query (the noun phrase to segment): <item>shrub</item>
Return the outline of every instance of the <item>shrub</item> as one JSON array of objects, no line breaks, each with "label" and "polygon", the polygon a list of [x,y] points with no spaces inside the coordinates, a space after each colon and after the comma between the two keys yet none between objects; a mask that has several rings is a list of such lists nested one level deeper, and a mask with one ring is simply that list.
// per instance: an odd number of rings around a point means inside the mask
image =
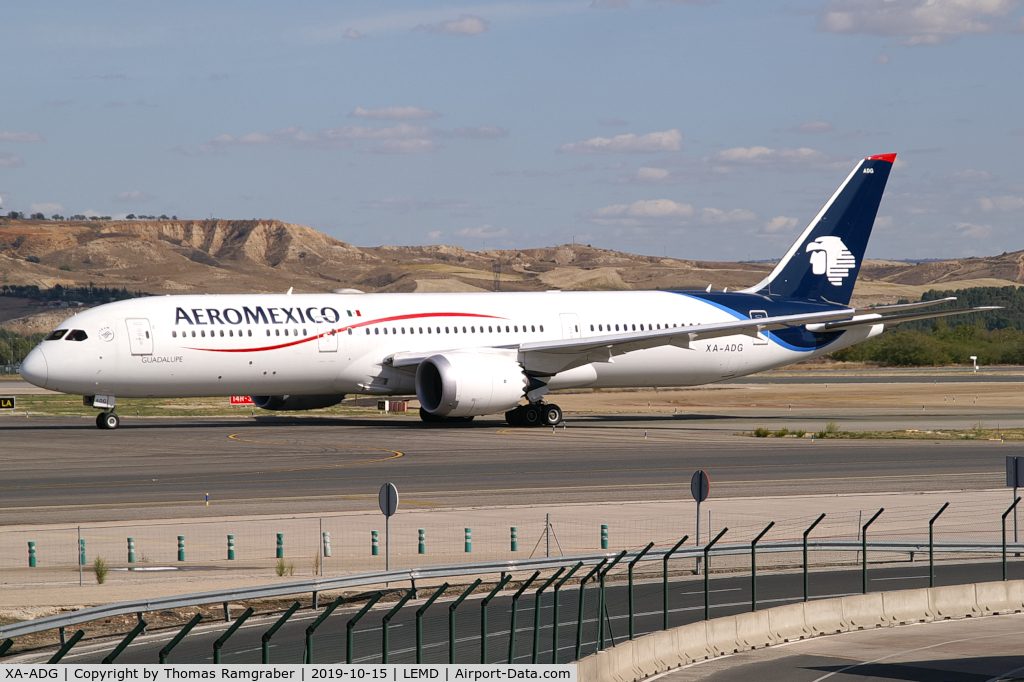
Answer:
[{"label": "shrub", "polygon": [[283,558],[279,558],[275,566],[275,572],[278,577],[282,577],[286,575],[287,569],[287,565]]},{"label": "shrub", "polygon": [[804,430],[796,430],[792,432],[797,438],[802,438],[806,435],[806,431]]},{"label": "shrub", "polygon": [[37,256],[32,255],[34,256],[29,256],[26,258],[27,262],[34,263],[40,263],[40,258]]},{"label": "shrub", "polygon": [[771,433],[769,429],[760,427],[755,429],[753,433],[755,437],[764,438],[768,437]]},{"label": "shrub", "polygon": [[101,584],[105,583],[109,569],[105,561],[102,557],[97,556],[93,563],[93,570],[97,583]]},{"label": "shrub", "polygon": [[784,428],[783,429],[772,432],[773,437],[782,438],[788,435],[789,433],[788,429]]},{"label": "shrub", "polygon": [[72,271],[72,267],[67,264],[63,264],[59,266],[59,270],[63,271],[70,272]]}]

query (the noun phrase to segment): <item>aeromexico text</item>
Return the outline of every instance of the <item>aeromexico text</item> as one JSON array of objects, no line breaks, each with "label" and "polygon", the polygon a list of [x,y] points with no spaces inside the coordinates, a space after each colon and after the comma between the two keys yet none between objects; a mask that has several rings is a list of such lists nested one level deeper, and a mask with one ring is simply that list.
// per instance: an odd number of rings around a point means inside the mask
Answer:
[{"label": "aeromexico text", "polygon": [[248,307],[216,309],[190,309],[176,308],[175,324],[187,323],[191,325],[202,325],[225,324],[231,325],[248,324],[268,324],[337,323],[341,318],[340,312],[331,307],[284,308],[255,306],[253,309]]}]

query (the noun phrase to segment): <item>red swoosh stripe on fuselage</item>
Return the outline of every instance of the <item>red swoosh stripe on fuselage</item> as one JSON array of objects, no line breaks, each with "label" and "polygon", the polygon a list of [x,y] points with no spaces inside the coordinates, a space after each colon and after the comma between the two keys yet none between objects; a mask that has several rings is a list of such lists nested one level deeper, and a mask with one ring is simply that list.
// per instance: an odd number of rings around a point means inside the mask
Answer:
[{"label": "red swoosh stripe on fuselage", "polygon": [[425,313],[395,316],[362,322],[357,324],[349,325],[325,332],[318,335],[281,344],[255,348],[226,349],[210,348],[202,348],[186,347],[187,350],[234,353],[267,351],[289,347],[313,341],[325,336],[342,332],[352,329],[402,320],[414,319],[430,317],[463,317],[497,319],[508,319],[497,316],[480,314],[454,313]]}]

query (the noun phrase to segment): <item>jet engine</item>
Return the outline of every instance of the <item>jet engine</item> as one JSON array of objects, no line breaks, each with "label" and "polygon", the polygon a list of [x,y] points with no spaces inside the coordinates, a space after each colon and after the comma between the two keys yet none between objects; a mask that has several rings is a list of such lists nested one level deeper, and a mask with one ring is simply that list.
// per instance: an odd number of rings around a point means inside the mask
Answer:
[{"label": "jet engine", "polygon": [[344,399],[344,394],[337,394],[333,395],[305,395],[257,396],[250,396],[254,404],[261,409],[280,411],[296,411],[316,409],[334,406]]},{"label": "jet engine", "polygon": [[416,374],[416,392],[423,409],[431,414],[442,417],[467,417],[504,412],[517,406],[525,393],[529,382],[522,368],[514,358],[490,353],[464,352],[451,352],[428,357],[419,364]]}]

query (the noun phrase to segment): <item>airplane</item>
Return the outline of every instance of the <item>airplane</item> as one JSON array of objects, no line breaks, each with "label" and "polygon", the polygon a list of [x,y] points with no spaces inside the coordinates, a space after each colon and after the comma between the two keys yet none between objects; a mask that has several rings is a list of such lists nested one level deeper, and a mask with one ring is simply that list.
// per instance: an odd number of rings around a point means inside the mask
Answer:
[{"label": "airplane", "polygon": [[38,387],[83,396],[85,404],[101,410],[95,421],[100,429],[117,429],[116,398],[164,398],[247,395],[261,409],[283,411],[318,409],[338,404],[348,394],[388,396],[416,394],[424,423],[453,424],[501,412],[512,426],[556,425],[562,421],[562,410],[544,396],[559,389],[696,386],[772,369],[838,350],[876,336],[902,322],[990,309],[918,310],[954,299],[853,309],[849,303],[895,154],[883,154],[862,159],[768,275],[754,286],[738,291],[676,291],[433,293],[368,294],[352,290],[307,294],[174,295],[123,300],[91,308],[62,321],[22,362],[20,375]]}]

